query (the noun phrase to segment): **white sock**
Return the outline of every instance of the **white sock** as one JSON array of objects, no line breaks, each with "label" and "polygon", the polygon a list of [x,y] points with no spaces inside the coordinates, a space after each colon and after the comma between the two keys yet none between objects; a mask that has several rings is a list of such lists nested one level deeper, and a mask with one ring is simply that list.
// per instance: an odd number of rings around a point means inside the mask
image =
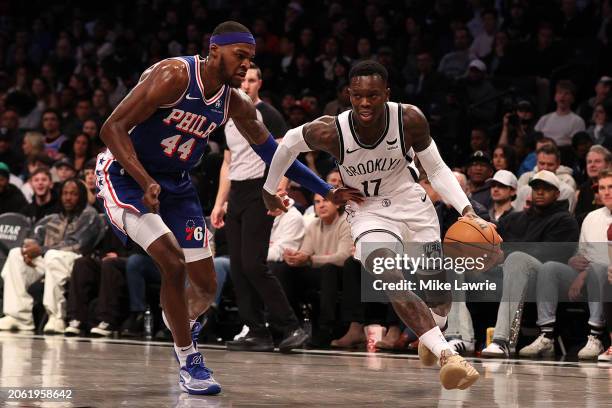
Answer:
[{"label": "white sock", "polygon": [[440,329],[440,330],[445,329],[445,327],[447,323],[448,317],[446,316],[441,316],[437,314],[431,309],[430,310],[430,311],[434,320],[436,324]]},{"label": "white sock", "polygon": [[431,329],[419,337],[419,341],[425,345],[431,352],[435,354],[437,358],[440,358],[442,350],[452,350],[450,346],[444,337],[439,327],[436,326]]},{"label": "white sock", "polygon": [[178,357],[179,361],[181,367],[184,367],[186,364],[186,359],[189,355],[197,352],[197,351],[194,347],[192,342],[188,347],[180,347],[175,344],[174,343],[174,348]]}]

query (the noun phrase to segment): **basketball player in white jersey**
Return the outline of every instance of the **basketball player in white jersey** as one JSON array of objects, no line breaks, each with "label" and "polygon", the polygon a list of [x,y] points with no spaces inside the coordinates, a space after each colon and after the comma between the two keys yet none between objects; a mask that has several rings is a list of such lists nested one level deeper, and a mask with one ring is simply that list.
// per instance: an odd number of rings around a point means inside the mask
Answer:
[{"label": "basketball player in white jersey", "polygon": [[[363,202],[348,201],[347,206],[348,217],[356,247],[355,258],[359,259],[367,271],[372,273],[374,258],[395,258],[396,254],[408,253],[413,256],[440,251],[439,223],[435,210],[425,191],[418,183],[418,171],[414,163],[415,153],[428,176],[434,189],[464,217],[478,218],[455,177],[443,161],[430,135],[427,121],[419,109],[413,106],[388,101],[387,70],[375,61],[363,61],[353,67],[349,75],[352,110],[344,112],[336,117],[325,116],[287,132],[273,159],[263,193],[267,208],[272,211],[284,208],[283,199],[276,194],[278,184],[286,169],[300,153],[315,150],[325,151],[335,156],[345,187],[362,190]],[[423,364],[432,365],[439,359],[441,384],[448,389],[466,389],[479,378],[478,372],[460,356],[453,352],[442,334],[451,302],[450,292],[439,293],[427,299],[432,309],[414,293],[407,291],[386,291],[395,310],[405,324],[415,331],[420,340],[419,355]],[[400,269],[394,269],[376,277],[392,283],[404,279]],[[413,251],[419,242],[418,254]],[[438,271],[418,271],[425,274]]]}]

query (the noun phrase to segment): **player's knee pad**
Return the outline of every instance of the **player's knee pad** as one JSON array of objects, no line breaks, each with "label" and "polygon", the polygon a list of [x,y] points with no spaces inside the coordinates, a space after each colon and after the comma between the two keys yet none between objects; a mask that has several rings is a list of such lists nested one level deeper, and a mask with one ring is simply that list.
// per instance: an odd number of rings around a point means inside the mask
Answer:
[{"label": "player's knee pad", "polygon": [[123,221],[125,229],[130,238],[145,250],[157,239],[171,231],[158,214],[149,213],[140,215],[137,215],[129,211],[125,211],[123,217]]},{"label": "player's knee pad", "polygon": [[355,244],[355,259],[360,260],[364,266],[369,272],[373,272],[374,268],[382,267],[383,258],[391,256],[393,257],[398,254],[403,254],[403,244],[399,236],[394,233],[384,230],[366,231],[357,238]]}]

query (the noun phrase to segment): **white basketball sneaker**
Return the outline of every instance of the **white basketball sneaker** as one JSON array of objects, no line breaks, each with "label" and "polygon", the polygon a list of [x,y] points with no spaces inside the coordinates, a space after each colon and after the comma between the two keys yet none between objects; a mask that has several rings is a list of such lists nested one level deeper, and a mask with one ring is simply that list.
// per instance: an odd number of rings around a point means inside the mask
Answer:
[{"label": "white basketball sneaker", "polygon": [[554,357],[555,353],[554,346],[554,340],[548,338],[542,333],[536,340],[527,346],[523,348],[519,351],[519,356],[529,358],[550,357]]},{"label": "white basketball sneaker", "polygon": [[602,343],[598,337],[592,335],[589,335],[586,345],[578,352],[578,358],[582,360],[593,360],[597,359],[598,355],[602,353],[604,350]]},{"label": "white basketball sneaker", "polygon": [[13,316],[6,315],[0,319],[0,331],[8,331],[12,330],[23,331],[33,331],[35,327],[34,327],[33,323],[29,322],[30,323],[24,323],[12,317]]}]

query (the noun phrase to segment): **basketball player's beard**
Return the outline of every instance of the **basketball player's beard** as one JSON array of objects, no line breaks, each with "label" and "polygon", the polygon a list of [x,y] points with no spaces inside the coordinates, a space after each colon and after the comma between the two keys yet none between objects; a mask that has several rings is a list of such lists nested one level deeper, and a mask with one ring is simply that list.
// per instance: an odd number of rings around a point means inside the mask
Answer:
[{"label": "basketball player's beard", "polygon": [[233,75],[228,75],[225,63],[223,56],[221,56],[219,62],[219,70],[222,76],[223,76],[222,81],[225,84],[233,88],[239,88],[242,82],[235,84],[231,81],[233,80]]}]

